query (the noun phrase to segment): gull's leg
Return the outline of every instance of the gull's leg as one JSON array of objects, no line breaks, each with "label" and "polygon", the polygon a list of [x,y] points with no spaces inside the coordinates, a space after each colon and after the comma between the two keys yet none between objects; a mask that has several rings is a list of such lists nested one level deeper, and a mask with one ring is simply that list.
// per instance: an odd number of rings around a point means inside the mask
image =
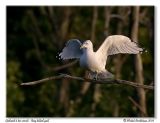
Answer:
[{"label": "gull's leg", "polygon": [[93,79],[98,80],[97,78],[98,76],[98,72],[96,72],[95,78]]},{"label": "gull's leg", "polygon": [[91,79],[91,74],[92,73],[88,72],[88,78]]},{"label": "gull's leg", "polygon": [[94,78],[93,74],[89,71],[87,71],[87,78],[90,79],[94,79]]},{"label": "gull's leg", "polygon": [[96,79],[97,81],[98,73],[98,72],[96,72]]}]

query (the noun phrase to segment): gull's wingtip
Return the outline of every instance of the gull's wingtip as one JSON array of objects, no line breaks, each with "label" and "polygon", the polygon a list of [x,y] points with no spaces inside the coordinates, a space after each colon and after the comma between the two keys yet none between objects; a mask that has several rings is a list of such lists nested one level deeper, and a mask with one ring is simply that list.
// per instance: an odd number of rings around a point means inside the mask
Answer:
[{"label": "gull's wingtip", "polygon": [[145,48],[140,48],[143,50],[139,51],[141,54],[144,53],[148,53],[148,50]]}]

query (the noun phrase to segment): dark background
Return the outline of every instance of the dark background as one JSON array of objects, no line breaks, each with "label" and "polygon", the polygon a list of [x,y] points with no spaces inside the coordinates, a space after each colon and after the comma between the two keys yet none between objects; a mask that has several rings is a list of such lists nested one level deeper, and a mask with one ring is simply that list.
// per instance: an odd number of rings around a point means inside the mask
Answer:
[{"label": "dark background", "polygon": [[[71,7],[67,6],[63,7],[42,6],[38,7],[25,7],[7,6],[7,69],[7,109],[6,116],[9,117],[142,117],[146,116],[150,117],[154,117],[154,91],[135,88],[127,85],[104,85],[84,83],[74,80],[65,79],[50,81],[42,84],[31,86],[20,86],[20,83],[36,80],[51,76],[59,75],[59,73],[65,73],[77,76],[85,76],[85,70],[79,67],[79,64],[73,60],[63,61],[58,59],[58,54],[63,48],[68,40],[72,38],[76,38],[83,41],[89,39],[93,41],[95,52],[107,36],[115,34],[120,34],[125,35],[133,39],[137,39],[140,46],[146,48],[148,52],[140,55],[141,62],[136,62],[138,61],[135,55],[115,55],[109,57],[106,68],[117,76],[115,78],[138,82],[138,78],[137,73],[141,73],[141,77],[144,84],[148,85],[154,82],[154,7],[150,6],[143,6],[139,7],[133,6],[91,7]],[[143,67],[143,69],[136,68],[136,63],[140,63]],[[134,23],[138,22],[137,30],[136,31]],[[67,64],[69,64],[69,67],[62,67]],[[135,19],[136,16],[140,19]]]}]

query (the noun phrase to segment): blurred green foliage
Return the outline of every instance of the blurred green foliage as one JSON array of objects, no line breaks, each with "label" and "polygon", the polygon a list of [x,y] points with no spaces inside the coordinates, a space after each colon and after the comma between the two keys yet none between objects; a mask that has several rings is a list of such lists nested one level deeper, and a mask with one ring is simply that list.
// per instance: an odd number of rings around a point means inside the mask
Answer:
[{"label": "blurred green foliage", "polygon": [[[87,117],[91,116],[104,117],[111,117],[115,116],[124,117],[139,117],[139,110],[127,97],[132,97],[137,103],[139,99],[138,97],[136,88],[123,85],[100,85],[101,95],[100,100],[96,105],[94,111],[92,107],[94,100],[95,85],[91,84],[89,88],[85,94],[81,94],[84,84],[75,80],[56,80],[33,86],[23,87],[19,85],[22,82],[32,81],[44,78],[50,76],[58,75],[60,73],[67,73],[78,76],[84,76],[85,71],[76,64],[71,67],[56,71],[54,68],[73,61],[72,60],[66,61],[62,61],[57,58],[58,54],[64,46],[66,41],[73,37],[82,40],[91,39],[92,25],[94,11],[94,7],[27,7],[8,6],[7,9],[7,108],[6,117],[67,117],[65,116],[73,117]],[[139,37],[139,44],[147,49],[148,52],[141,55],[142,56],[143,66],[144,84],[149,84],[154,81],[154,7],[145,6],[140,8]],[[98,15],[96,23],[95,37],[94,44],[96,50],[106,37],[105,30],[105,7],[97,7]],[[122,17],[120,9],[124,9],[124,13],[129,13],[124,19],[126,20],[122,24],[122,34],[130,37],[130,31],[132,24],[131,17],[132,11],[132,7],[116,7],[109,7],[110,15],[117,15]],[[125,61],[121,70],[121,79],[130,80],[135,81],[135,76],[134,55],[129,55]],[[154,91],[146,91],[146,102],[148,117],[154,117]],[[108,33],[107,35],[117,34],[118,22],[122,20],[115,18],[111,18]],[[115,67],[113,62],[116,55],[110,57],[106,67],[114,73],[115,73]],[[80,102],[76,101],[80,98]],[[68,83],[65,86],[64,83]],[[62,96],[63,92],[65,96]]]}]

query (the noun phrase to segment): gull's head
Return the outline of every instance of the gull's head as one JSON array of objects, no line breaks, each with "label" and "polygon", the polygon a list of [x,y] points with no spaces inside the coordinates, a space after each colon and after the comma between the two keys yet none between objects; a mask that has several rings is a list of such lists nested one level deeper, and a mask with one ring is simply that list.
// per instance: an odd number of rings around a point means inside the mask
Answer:
[{"label": "gull's head", "polygon": [[93,45],[91,41],[90,40],[87,40],[81,45],[80,49],[93,49]]}]

